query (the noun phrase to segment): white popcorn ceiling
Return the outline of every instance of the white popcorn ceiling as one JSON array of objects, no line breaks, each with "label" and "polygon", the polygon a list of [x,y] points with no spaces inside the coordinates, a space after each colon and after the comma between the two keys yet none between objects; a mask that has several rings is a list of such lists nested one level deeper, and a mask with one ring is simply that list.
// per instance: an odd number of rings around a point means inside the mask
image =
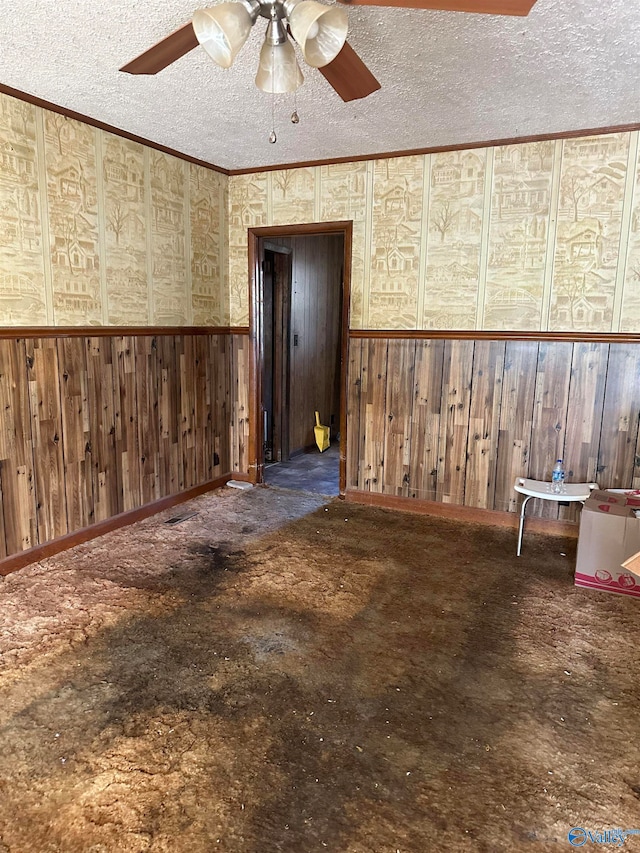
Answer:
[{"label": "white popcorn ceiling", "polygon": [[382,90],[362,100],[344,104],[318,71],[300,63],[306,80],[296,94],[301,123],[292,126],[293,95],[275,97],[277,144],[268,144],[273,100],[253,85],[266,21],[260,18],[232,69],[222,71],[199,47],[154,77],[134,76],[118,72],[121,66],[192,18],[198,0],[110,0],[106,3],[81,0],[0,0],[2,35],[0,43],[0,83],[9,86],[226,169],[242,169],[337,157],[346,157],[640,122],[640,4],[626,0],[539,0],[527,18],[372,7],[349,7],[349,41],[382,84]]}]

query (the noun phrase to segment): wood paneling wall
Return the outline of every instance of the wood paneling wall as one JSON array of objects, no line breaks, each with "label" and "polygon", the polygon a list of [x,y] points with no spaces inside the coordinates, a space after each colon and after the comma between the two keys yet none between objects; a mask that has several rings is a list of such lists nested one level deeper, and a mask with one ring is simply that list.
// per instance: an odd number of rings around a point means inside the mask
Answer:
[{"label": "wood paneling wall", "polygon": [[[569,481],[597,481],[602,488],[640,487],[640,345],[631,343],[573,343],[562,341],[403,339],[372,337],[349,340],[347,488],[489,509],[516,511],[517,503],[513,487],[517,475],[548,480],[556,458],[564,458]],[[529,511],[544,517],[575,520],[575,509],[541,501]]]},{"label": "wood paneling wall", "polygon": [[[314,444],[314,411],[319,410],[322,423],[328,425],[333,414],[332,436],[336,435],[339,430],[340,389],[339,382],[342,301],[341,294],[344,253],[344,237],[330,234],[272,238],[268,241],[292,248],[292,273],[290,373],[290,414],[289,435],[290,451],[294,452]],[[299,343],[294,347],[294,335]]]},{"label": "wood paneling wall", "polygon": [[247,472],[248,418],[248,338],[244,335],[214,334],[85,335],[0,339],[0,498],[0,558],[10,556],[171,495],[175,495],[233,472]]}]

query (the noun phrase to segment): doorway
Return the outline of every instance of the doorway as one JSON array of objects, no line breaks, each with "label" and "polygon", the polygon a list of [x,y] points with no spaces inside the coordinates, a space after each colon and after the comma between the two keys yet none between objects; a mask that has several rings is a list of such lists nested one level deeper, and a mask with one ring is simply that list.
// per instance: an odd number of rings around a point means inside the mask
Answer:
[{"label": "doorway", "polygon": [[[249,229],[251,309],[250,320],[251,354],[250,468],[252,482],[266,482],[325,493],[344,493],[346,482],[346,388],[347,340],[351,259],[351,222]],[[314,444],[315,411],[320,413],[320,422],[330,429],[331,447],[321,455]],[[330,491],[317,486],[327,482],[332,469],[335,482]]]}]

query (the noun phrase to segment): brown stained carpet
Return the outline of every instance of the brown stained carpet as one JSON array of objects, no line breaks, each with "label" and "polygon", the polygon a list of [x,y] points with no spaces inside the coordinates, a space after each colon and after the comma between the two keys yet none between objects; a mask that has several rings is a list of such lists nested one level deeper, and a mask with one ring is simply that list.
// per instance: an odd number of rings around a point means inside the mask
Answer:
[{"label": "brown stained carpet", "polygon": [[[569,850],[568,829],[640,828],[640,687],[638,676],[639,601],[572,587],[573,544],[526,534],[523,557],[515,558],[515,532],[360,507],[293,492],[226,489],[9,576],[0,583],[0,851],[14,853],[105,853],[146,851],[252,853],[429,853],[435,851]],[[188,509],[199,514],[173,528],[162,521]],[[629,837],[624,849],[640,850],[640,838]]]}]

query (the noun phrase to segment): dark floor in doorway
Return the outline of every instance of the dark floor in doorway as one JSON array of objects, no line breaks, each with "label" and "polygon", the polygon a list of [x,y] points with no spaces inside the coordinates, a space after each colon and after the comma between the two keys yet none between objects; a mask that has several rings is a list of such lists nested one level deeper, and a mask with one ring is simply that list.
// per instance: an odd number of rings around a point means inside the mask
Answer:
[{"label": "dark floor in doorway", "polygon": [[339,444],[336,440],[325,452],[321,453],[316,449],[296,455],[290,461],[270,464],[265,467],[264,481],[269,486],[332,496],[339,495]]}]

